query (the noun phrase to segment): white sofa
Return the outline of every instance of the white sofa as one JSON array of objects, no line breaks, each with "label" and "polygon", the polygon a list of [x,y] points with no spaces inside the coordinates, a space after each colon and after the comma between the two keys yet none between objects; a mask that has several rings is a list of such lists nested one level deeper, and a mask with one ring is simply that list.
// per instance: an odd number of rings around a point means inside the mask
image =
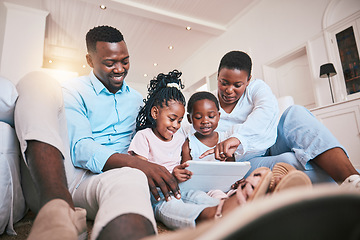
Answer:
[{"label": "white sofa", "polygon": [[14,231],[13,224],[22,219],[26,213],[27,209],[21,186],[20,169],[20,155],[19,144],[15,133],[13,116],[17,95],[16,88],[10,81],[0,76],[0,193],[0,235],[6,232],[8,235],[16,235],[16,232]]},{"label": "white sofa", "polygon": [[280,117],[285,110],[292,105],[294,105],[294,100],[292,96],[285,96],[277,98],[279,109],[279,119]]}]

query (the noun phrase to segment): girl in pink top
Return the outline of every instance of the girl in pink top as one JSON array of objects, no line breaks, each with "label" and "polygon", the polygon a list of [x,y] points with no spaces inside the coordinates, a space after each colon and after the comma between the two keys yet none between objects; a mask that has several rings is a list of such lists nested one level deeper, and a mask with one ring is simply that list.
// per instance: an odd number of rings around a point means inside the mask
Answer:
[{"label": "girl in pink top", "polygon": [[[181,91],[184,87],[180,80],[181,73],[175,70],[167,74],[159,74],[156,79],[151,80],[148,89],[149,93],[145,101],[145,105],[141,108],[137,118],[136,128],[137,132],[132,141],[129,148],[129,153],[140,158],[159,164],[163,166],[174,175],[178,182],[182,182],[188,180],[191,176],[191,172],[186,169],[188,163],[180,164],[182,146],[186,138],[180,127],[185,111],[185,99]],[[195,227],[196,223],[209,219],[213,219],[217,213],[218,207],[220,200],[211,197],[202,191],[189,190],[181,192],[181,196],[165,198],[162,194],[160,199],[156,199],[152,196],[152,203],[156,220],[163,222],[169,228],[173,229],[189,227]],[[224,213],[228,210],[232,209],[238,205],[236,198],[229,198],[224,205]]]}]

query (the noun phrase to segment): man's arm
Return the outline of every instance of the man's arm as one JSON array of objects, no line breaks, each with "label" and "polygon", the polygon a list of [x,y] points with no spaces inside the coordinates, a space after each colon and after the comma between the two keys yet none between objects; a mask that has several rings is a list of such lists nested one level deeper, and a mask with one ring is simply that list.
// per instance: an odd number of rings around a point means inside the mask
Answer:
[{"label": "man's arm", "polygon": [[178,200],[181,198],[180,191],[176,180],[172,174],[164,167],[160,165],[146,161],[137,157],[125,154],[115,153],[106,161],[103,171],[105,171],[116,168],[126,167],[130,167],[138,169],[144,172],[147,177],[150,190],[155,198],[155,199],[160,200],[159,194],[156,187],[159,187],[164,195],[165,199],[170,200],[170,190]]}]

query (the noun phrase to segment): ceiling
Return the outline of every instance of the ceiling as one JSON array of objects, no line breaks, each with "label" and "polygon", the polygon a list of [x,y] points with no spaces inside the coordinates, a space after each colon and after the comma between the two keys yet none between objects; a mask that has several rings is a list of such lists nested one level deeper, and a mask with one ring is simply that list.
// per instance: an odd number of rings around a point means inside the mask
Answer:
[{"label": "ceiling", "polygon": [[[85,57],[86,53],[85,42],[85,36],[88,30],[99,25],[110,25],[116,27],[123,33],[130,55],[131,66],[127,80],[139,83],[146,83],[160,72],[168,72],[180,66],[193,54],[205,44],[225,32],[228,27],[242,14],[254,5],[259,0],[37,0],[37,7],[49,12],[46,25],[44,57],[44,67],[64,69],[79,72],[79,74],[87,74],[90,70],[86,63]],[[106,5],[106,10],[101,10],[100,4]],[[187,25],[191,27],[190,31],[186,29]],[[172,51],[167,47],[173,46]],[[27,0],[27,4],[33,0]]]}]

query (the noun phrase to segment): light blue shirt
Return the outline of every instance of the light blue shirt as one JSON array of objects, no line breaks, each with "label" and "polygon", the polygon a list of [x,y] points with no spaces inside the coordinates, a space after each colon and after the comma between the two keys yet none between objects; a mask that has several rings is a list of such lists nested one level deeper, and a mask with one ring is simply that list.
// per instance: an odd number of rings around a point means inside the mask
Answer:
[{"label": "light blue shirt", "polygon": [[95,173],[101,173],[104,166],[109,157],[115,153],[127,153],[130,142],[135,133],[135,127],[136,119],[140,106],[142,106],[142,96],[135,90],[129,87],[124,81],[121,89],[114,94],[108,91],[104,85],[95,76],[92,71],[89,76],[83,76],[63,83],[63,91],[70,144],[70,151],[73,164],[77,167],[87,169]]}]

